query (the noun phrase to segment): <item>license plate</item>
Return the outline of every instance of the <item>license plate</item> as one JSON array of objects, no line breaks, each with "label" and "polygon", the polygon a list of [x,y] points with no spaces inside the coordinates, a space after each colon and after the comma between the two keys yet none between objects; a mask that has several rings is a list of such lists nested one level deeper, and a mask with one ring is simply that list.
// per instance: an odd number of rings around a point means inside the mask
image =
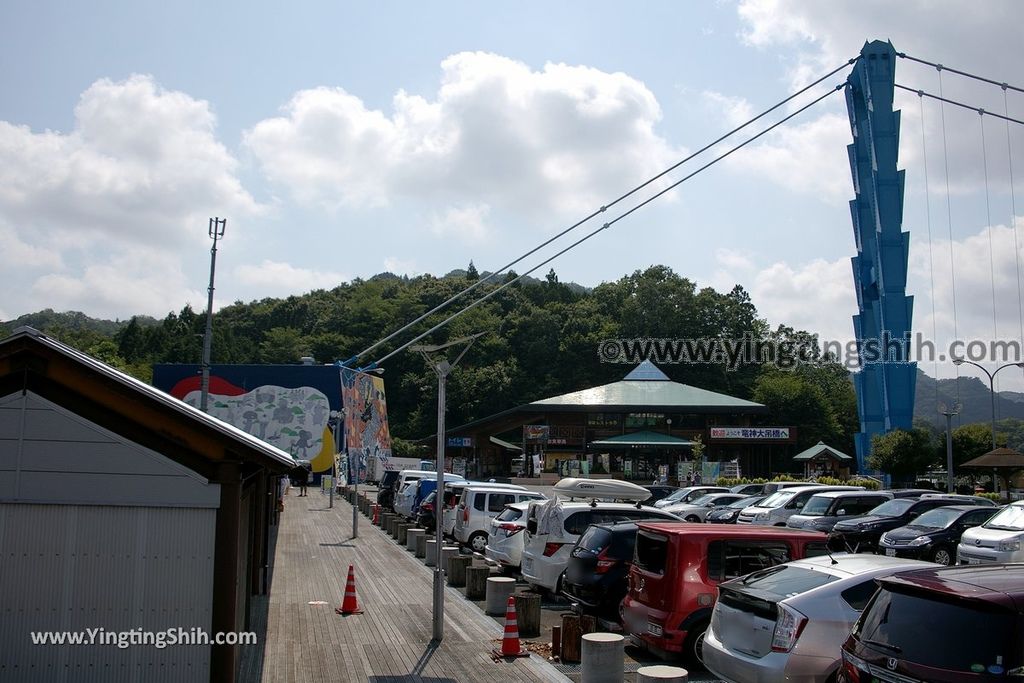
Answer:
[{"label": "license plate", "polygon": [[533,558],[523,558],[522,563],[522,570],[525,572],[532,572],[533,566]]},{"label": "license plate", "polygon": [[891,548],[886,548],[885,551],[885,555],[891,557],[895,557],[896,553],[895,549]]},{"label": "license plate", "polygon": [[648,633],[657,637],[663,637],[663,629],[662,625],[657,624],[648,622],[647,627],[647,633]]}]

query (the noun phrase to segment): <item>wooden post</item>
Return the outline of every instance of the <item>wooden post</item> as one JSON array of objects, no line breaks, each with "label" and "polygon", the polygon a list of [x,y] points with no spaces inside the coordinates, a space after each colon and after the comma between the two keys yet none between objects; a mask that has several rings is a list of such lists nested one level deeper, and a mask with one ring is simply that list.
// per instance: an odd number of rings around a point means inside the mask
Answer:
[{"label": "wooden post", "polygon": [[485,598],[486,594],[487,579],[490,573],[489,567],[484,566],[468,566],[466,569],[466,598],[470,600],[481,600]]},{"label": "wooden post", "polygon": [[582,635],[579,616],[575,614],[562,614],[562,641],[561,658],[563,662],[579,662],[581,658],[581,641]]},{"label": "wooden post", "polygon": [[584,614],[580,616],[580,628],[581,636],[587,634],[597,632],[597,620],[596,616]]},{"label": "wooden post", "polygon": [[446,568],[448,576],[448,584],[453,587],[464,587],[466,584],[467,568],[472,566],[473,558],[469,556],[457,556],[450,557]]},{"label": "wooden post", "polygon": [[551,652],[553,656],[557,657],[561,656],[562,628],[559,624],[552,626]]},{"label": "wooden post", "polygon": [[518,629],[520,637],[536,637],[540,635],[541,619],[541,595],[532,591],[514,594]]}]

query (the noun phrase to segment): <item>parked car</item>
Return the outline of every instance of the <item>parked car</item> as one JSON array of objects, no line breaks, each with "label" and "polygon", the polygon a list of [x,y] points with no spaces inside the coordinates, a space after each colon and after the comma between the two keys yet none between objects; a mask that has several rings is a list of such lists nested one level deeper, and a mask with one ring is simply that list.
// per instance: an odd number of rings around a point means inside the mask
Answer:
[{"label": "parked car", "polygon": [[785,526],[789,517],[798,513],[813,495],[830,491],[862,491],[864,487],[854,486],[830,486],[814,484],[806,484],[798,487],[788,487],[777,491],[755,506],[742,510],[737,520],[737,524],[749,524],[765,526]]},{"label": "parked car", "polygon": [[504,510],[491,520],[484,554],[486,558],[505,567],[517,569],[521,566],[522,551],[524,546],[524,531],[526,527],[526,512],[530,504],[529,502],[507,504]]},{"label": "parked car", "polygon": [[829,491],[812,495],[797,514],[790,516],[787,521],[787,526],[793,528],[805,528],[826,533],[830,532],[837,522],[846,519],[862,516],[884,502],[893,499],[893,495],[886,491],[868,491]]},{"label": "parked car", "polygon": [[1024,501],[1018,501],[1002,508],[983,524],[965,531],[957,548],[957,563],[962,564],[972,564],[1008,562],[1024,562],[1024,550],[1021,545],[1024,540]]},{"label": "parked car", "polygon": [[730,493],[729,489],[724,487],[714,486],[695,485],[681,488],[669,495],[654,503],[654,507],[662,508],[672,504],[688,503],[700,497],[709,493]]},{"label": "parked car", "polygon": [[732,493],[709,493],[688,503],[676,504],[664,507],[663,509],[676,515],[685,521],[694,522],[703,522],[709,512],[717,507],[725,506],[745,498],[742,494]]},{"label": "parked car", "polygon": [[707,523],[730,524],[735,524],[741,511],[746,508],[753,506],[764,500],[768,496],[764,495],[758,495],[738,500],[725,506],[717,507],[709,511],[704,520]]},{"label": "parked car", "polygon": [[940,507],[959,504],[961,501],[944,497],[898,498],[886,502],[873,509],[866,515],[837,522],[829,536],[831,548],[835,550],[847,550],[851,552],[874,552],[883,533],[911,523],[924,512]]},{"label": "parked car", "polygon": [[466,486],[463,491],[455,513],[455,523],[453,535],[456,541],[476,552],[483,553],[486,546],[491,520],[504,510],[506,505],[526,501],[547,500],[542,493],[525,490],[517,490],[488,484]]},{"label": "parked car", "polygon": [[797,560],[723,583],[719,587],[718,598],[703,645],[704,663],[708,670],[727,681],[769,683],[793,681],[824,682],[832,680],[841,663],[841,647],[876,588],[875,579],[897,572],[933,566],[926,562],[873,555],[839,555]]},{"label": "parked car", "polygon": [[529,508],[522,557],[522,576],[528,583],[550,592],[559,593],[561,589],[561,581],[572,549],[589,525],[611,522],[649,520],[680,521],[677,516],[659,509],[632,503],[623,503],[599,501],[585,502],[559,502],[549,510],[543,510],[543,506],[534,504]]},{"label": "parked car", "polygon": [[765,484],[737,484],[729,488],[730,492],[742,494],[746,496],[762,495],[764,494]]},{"label": "parked car", "polygon": [[951,565],[956,563],[957,553],[956,549],[964,532],[985,522],[995,514],[995,509],[970,505],[951,505],[933,509],[923,513],[910,524],[887,531],[881,535],[876,553],[896,557],[928,560],[943,565]]},{"label": "parked car", "polygon": [[[421,494],[417,482],[426,479],[430,479],[436,482],[436,472],[424,470],[402,470],[399,474],[393,505],[394,512],[408,519],[413,519],[415,515],[415,509],[427,492]],[[443,481],[463,481],[464,477],[446,471],[443,475]]]},{"label": "parked car", "polygon": [[955,683],[1017,679],[1024,668],[1024,564],[1001,564],[982,566],[958,566],[910,571],[879,579],[879,587],[842,646],[843,663],[838,678],[839,683],[868,683],[875,681],[906,683]]},{"label": "parked car", "polygon": [[455,481],[445,484],[444,505],[443,512],[442,531],[444,535],[454,538],[454,534],[458,505],[461,500],[463,491],[467,486],[474,485],[523,491],[527,491],[526,487],[518,485],[494,482],[468,481]]},{"label": "parked car", "polygon": [[664,657],[684,656],[692,665],[701,663],[704,634],[710,620],[718,583],[792,560],[826,553],[826,536],[820,533],[782,528],[741,525],[728,526],[685,523],[669,524],[653,524],[639,522],[634,558],[629,575],[629,590],[623,604],[624,628],[629,631],[632,644]]},{"label": "parked car", "polygon": [[648,505],[652,505],[656,502],[670,495],[679,490],[679,487],[675,486],[656,484],[651,485],[645,485],[642,487],[651,492],[651,497],[646,502]]},{"label": "parked car", "polygon": [[377,504],[381,505],[384,508],[393,512],[393,505],[400,473],[396,470],[389,470],[384,472],[378,484]]},{"label": "parked car", "polygon": [[621,604],[628,590],[628,574],[632,563],[637,532],[637,522],[616,522],[591,525],[582,535],[570,552],[561,591],[572,602],[580,604],[585,611],[617,621],[620,617]]}]

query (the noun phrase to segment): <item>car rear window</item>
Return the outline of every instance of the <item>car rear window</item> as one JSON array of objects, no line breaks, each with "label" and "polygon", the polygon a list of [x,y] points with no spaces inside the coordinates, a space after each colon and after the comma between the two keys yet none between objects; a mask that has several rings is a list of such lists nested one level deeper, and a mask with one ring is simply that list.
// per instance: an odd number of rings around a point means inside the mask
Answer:
[{"label": "car rear window", "polygon": [[522,510],[510,507],[507,507],[495,517],[497,520],[502,522],[507,521],[514,521],[520,519],[524,513]]},{"label": "car rear window", "polygon": [[644,570],[656,574],[664,574],[667,561],[668,545],[666,537],[643,530],[639,530],[637,534],[634,560],[634,564]]},{"label": "car rear window", "polygon": [[579,540],[580,547],[598,554],[607,547],[608,547],[612,539],[612,535],[610,531],[604,528],[596,527],[590,527]]},{"label": "car rear window", "polygon": [[[978,671],[973,667],[1004,666],[1012,665],[1018,656],[1012,642],[1018,632],[1015,616],[1007,612],[984,608],[985,603],[976,602],[969,607],[962,603],[933,600],[920,596],[904,594],[881,588],[854,631],[865,644],[899,659],[930,667],[963,672]],[[943,628],[928,628],[929,624],[947,626]]]},{"label": "car rear window", "polygon": [[761,593],[771,594],[778,600],[801,594],[837,580],[835,576],[822,572],[796,566],[776,566],[768,569],[751,574],[740,580],[743,586],[755,588]]},{"label": "car rear window", "polygon": [[772,541],[730,540],[728,541],[714,541],[708,544],[707,571],[709,579],[720,581],[745,575],[751,572],[787,562],[791,559],[788,546],[784,543]]}]

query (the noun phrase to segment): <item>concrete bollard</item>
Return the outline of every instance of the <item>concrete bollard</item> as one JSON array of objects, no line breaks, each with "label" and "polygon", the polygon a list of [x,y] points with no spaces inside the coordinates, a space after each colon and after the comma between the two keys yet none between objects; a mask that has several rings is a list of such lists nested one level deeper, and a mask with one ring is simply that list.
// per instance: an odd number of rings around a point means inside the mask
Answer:
[{"label": "concrete bollard", "polygon": [[390,519],[394,518],[394,513],[383,513],[381,516],[380,525],[381,529],[386,532],[387,526]]},{"label": "concrete bollard", "polygon": [[426,543],[428,538],[425,534],[421,534],[416,537],[416,547],[415,556],[418,558],[425,558],[426,552]]},{"label": "concrete bollard", "polygon": [[513,595],[515,588],[515,579],[510,577],[489,577],[486,582],[485,603],[485,614],[492,616],[502,616],[506,614],[508,598]]},{"label": "concrete bollard", "polygon": [[468,566],[466,569],[466,598],[470,600],[480,600],[485,598],[486,594],[487,580],[490,574],[489,568],[485,566]]},{"label": "concrete bollard", "polygon": [[435,566],[437,559],[437,547],[438,545],[436,539],[431,538],[426,541],[424,562],[426,566]]},{"label": "concrete bollard", "polygon": [[389,530],[389,534],[395,539],[397,539],[398,532],[398,528],[403,524],[408,523],[402,518],[396,518],[392,524]]},{"label": "concrete bollard", "polygon": [[415,553],[417,545],[417,539],[425,535],[425,530],[413,527],[408,529],[406,533],[406,546],[408,550]]},{"label": "concrete bollard", "polygon": [[466,571],[468,567],[472,566],[473,558],[470,556],[461,556],[456,554],[449,558],[445,568],[446,568],[449,586],[456,587],[462,587],[466,586]]},{"label": "concrete bollard", "polygon": [[441,568],[447,570],[451,558],[457,556],[459,551],[458,546],[441,546],[441,553],[438,564]]},{"label": "concrete bollard", "polygon": [[654,665],[650,666],[642,667],[637,670],[637,683],[688,683],[688,672],[685,668],[663,665]]},{"label": "concrete bollard", "polygon": [[415,528],[415,525],[407,523],[399,525],[398,530],[397,538],[396,539],[399,545],[406,546],[408,541],[408,531]]},{"label": "concrete bollard", "polygon": [[624,640],[623,635],[599,632],[585,634],[582,638],[582,670],[581,683],[621,683],[624,679]]}]

